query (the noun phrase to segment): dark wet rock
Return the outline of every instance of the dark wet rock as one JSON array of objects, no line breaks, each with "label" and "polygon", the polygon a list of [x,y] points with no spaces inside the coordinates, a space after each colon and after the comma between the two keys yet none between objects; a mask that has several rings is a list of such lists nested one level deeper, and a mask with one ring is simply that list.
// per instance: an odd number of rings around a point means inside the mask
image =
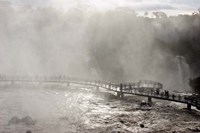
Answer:
[{"label": "dark wet rock", "polygon": [[111,106],[113,107],[109,107],[112,108],[119,108],[116,106]]},{"label": "dark wet rock", "polygon": [[107,124],[110,122],[106,121],[103,123]]},{"label": "dark wet rock", "polygon": [[32,133],[32,131],[28,130],[27,129],[26,133]]},{"label": "dark wet rock", "polygon": [[15,116],[11,118],[8,123],[9,125],[20,124],[30,125],[34,125],[35,123],[35,121],[29,116],[27,116],[21,119],[16,116]]},{"label": "dark wet rock", "polygon": [[18,124],[22,121],[16,116],[15,116],[11,118],[8,123],[9,125],[14,124]]},{"label": "dark wet rock", "polygon": [[167,105],[166,107],[171,108],[172,106],[171,105]]},{"label": "dark wet rock", "polygon": [[200,132],[200,128],[196,127],[198,128],[188,128],[190,131],[195,132]]},{"label": "dark wet rock", "polygon": [[200,76],[197,77],[193,79],[190,79],[189,82],[190,87],[197,93],[200,94]]},{"label": "dark wet rock", "polygon": [[144,102],[146,101],[141,101],[140,106],[146,106],[150,103]]},{"label": "dark wet rock", "polygon": [[152,110],[152,107],[146,106],[142,106],[139,108],[143,111],[148,111]]},{"label": "dark wet rock", "polygon": [[144,124],[140,124],[140,127],[143,128],[145,127]]},{"label": "dark wet rock", "polygon": [[144,101],[143,100],[140,104],[140,109],[144,111],[150,111],[152,109],[151,104]]},{"label": "dark wet rock", "polygon": [[123,132],[117,131],[113,131],[110,133],[121,133]]},{"label": "dark wet rock", "polygon": [[35,121],[29,116],[27,116],[21,119],[21,123],[27,125],[34,125],[35,123]]},{"label": "dark wet rock", "polygon": [[117,117],[129,117],[129,115],[125,114],[121,114]]},{"label": "dark wet rock", "polygon": [[121,122],[122,124],[126,122],[122,120],[120,120],[120,124]]}]

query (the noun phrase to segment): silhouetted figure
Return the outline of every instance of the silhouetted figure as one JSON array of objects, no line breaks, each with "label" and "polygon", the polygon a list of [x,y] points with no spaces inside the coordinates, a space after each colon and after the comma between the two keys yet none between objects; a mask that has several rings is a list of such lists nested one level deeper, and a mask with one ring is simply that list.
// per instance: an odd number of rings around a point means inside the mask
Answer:
[{"label": "silhouetted figure", "polygon": [[120,84],[120,97],[122,100],[124,96],[123,91],[123,86],[124,85]]},{"label": "silhouetted figure", "polygon": [[163,92],[160,94],[163,99],[164,93],[164,92]]},{"label": "silhouetted figure", "polygon": [[172,99],[174,100],[175,99],[175,95],[173,93],[172,95]]},{"label": "silhouetted figure", "polygon": [[165,97],[168,98],[169,98],[169,91],[165,90]]},{"label": "silhouetted figure", "polygon": [[159,93],[159,89],[156,90],[156,95],[159,95],[160,91]]},{"label": "silhouetted figure", "polygon": [[167,96],[167,91],[165,89],[164,92],[165,96]]},{"label": "silhouetted figure", "polygon": [[131,94],[132,92],[132,86],[133,85],[129,84],[128,89]]},{"label": "silhouetted figure", "polygon": [[123,86],[124,85],[120,84],[120,92],[122,92]]},{"label": "silhouetted figure", "polygon": [[151,88],[151,95],[153,95],[153,90]]},{"label": "silhouetted figure", "polygon": [[181,95],[178,96],[179,102],[181,99]]}]

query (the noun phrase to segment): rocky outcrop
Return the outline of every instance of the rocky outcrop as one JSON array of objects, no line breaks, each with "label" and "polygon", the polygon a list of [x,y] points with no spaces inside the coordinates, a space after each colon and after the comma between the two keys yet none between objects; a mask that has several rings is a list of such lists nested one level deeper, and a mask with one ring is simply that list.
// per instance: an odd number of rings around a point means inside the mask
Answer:
[{"label": "rocky outcrop", "polygon": [[15,116],[11,118],[8,123],[9,125],[20,124],[27,125],[28,126],[36,124],[35,123],[35,122],[30,116],[26,116],[21,119],[16,116]]},{"label": "rocky outcrop", "polygon": [[190,87],[195,91],[193,92],[200,94],[200,75],[199,77],[192,79],[190,79],[189,83]]}]

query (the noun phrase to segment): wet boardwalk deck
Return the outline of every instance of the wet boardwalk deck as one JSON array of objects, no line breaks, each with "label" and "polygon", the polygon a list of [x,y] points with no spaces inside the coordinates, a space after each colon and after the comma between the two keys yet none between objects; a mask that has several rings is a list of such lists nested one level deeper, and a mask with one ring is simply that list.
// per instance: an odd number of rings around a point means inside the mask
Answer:
[{"label": "wet boardwalk deck", "polygon": [[167,95],[163,92],[150,91],[146,92],[141,91],[139,87],[136,87],[134,83],[123,84],[119,84],[102,81],[98,80],[94,80],[79,78],[73,78],[67,77],[69,78],[61,77],[54,78],[48,77],[39,77],[41,78],[35,77],[2,77],[0,79],[0,82],[9,82],[13,84],[13,83],[17,82],[42,83],[65,83],[69,86],[71,84],[76,84],[93,86],[97,88],[103,88],[109,91],[111,91],[116,92],[118,97],[122,99],[126,93],[127,94],[128,94],[140,96],[147,97],[149,102],[153,101],[152,100],[152,98],[163,100],[170,101],[187,104],[187,108],[190,110],[191,110],[191,106],[193,106],[200,110],[200,100],[189,97],[182,95],[174,93],[168,93]]}]

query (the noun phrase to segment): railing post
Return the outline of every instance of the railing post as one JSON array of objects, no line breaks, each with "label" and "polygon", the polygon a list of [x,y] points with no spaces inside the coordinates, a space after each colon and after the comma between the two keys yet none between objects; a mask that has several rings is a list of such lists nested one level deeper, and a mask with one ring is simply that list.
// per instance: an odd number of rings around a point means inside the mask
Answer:
[{"label": "railing post", "polygon": [[120,98],[123,99],[124,97],[123,89],[123,85],[121,83],[120,86]]},{"label": "railing post", "polygon": [[175,100],[175,96],[176,95],[172,94],[172,100]]},{"label": "railing post", "polygon": [[132,87],[130,83],[129,86],[129,92],[132,93]]}]

